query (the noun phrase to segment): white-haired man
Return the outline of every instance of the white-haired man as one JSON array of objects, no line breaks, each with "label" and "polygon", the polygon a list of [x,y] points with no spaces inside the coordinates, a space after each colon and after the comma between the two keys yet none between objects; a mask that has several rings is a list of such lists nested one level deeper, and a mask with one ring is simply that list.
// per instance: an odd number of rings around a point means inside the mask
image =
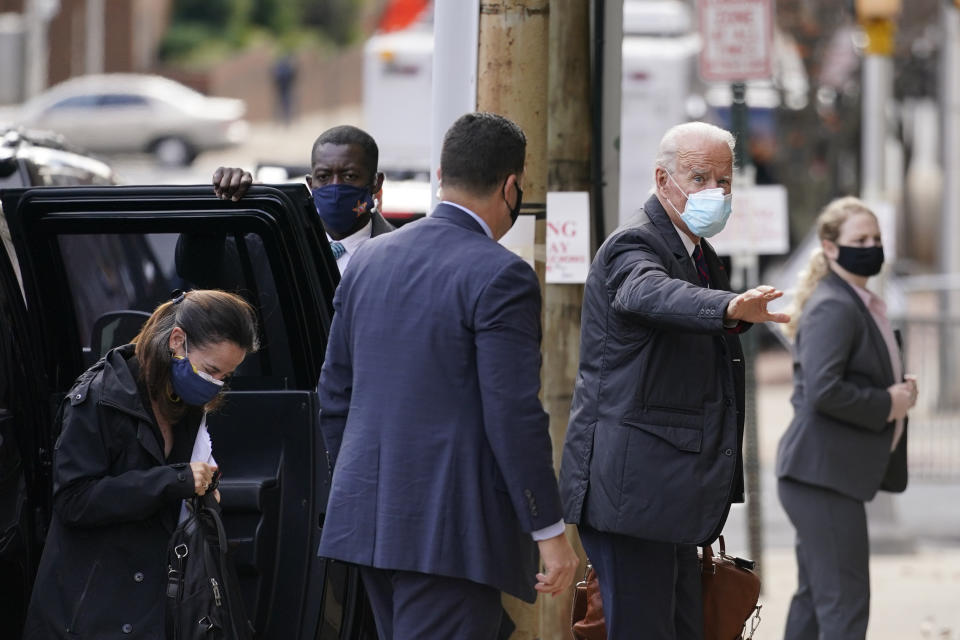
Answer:
[{"label": "white-haired man", "polygon": [[741,447],[744,416],[744,364],[738,334],[755,322],[788,320],[786,315],[767,312],[767,304],[783,294],[765,285],[738,295],[729,291],[728,279],[712,247],[703,239],[721,231],[729,216],[734,140],[729,132],[703,122],[678,125],[665,133],[657,155],[654,192],[644,204],[636,220],[613,233],[602,245],[591,267],[584,293],[580,363],[560,472],[560,484],[566,522],[578,523],[585,550],[599,576],[609,639],[698,639],[703,637],[702,601],[695,545],[713,541],[721,531],[732,502],[743,500]]}]

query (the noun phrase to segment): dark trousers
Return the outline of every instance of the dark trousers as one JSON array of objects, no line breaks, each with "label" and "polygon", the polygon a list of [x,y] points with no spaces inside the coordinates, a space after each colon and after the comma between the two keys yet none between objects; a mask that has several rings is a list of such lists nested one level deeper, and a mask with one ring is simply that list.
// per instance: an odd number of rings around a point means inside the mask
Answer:
[{"label": "dark trousers", "polygon": [[360,567],[362,578],[370,600],[377,626],[380,640],[416,640],[426,638],[438,640],[496,640],[500,626],[502,609],[500,592],[492,587],[461,579],[404,571]]},{"label": "dark trousers", "polygon": [[778,482],[779,498],[796,531],[796,553],[798,569],[798,588],[791,601],[785,632],[785,640],[861,640],[865,639],[869,615],[870,586],[869,581],[869,543],[864,503],[828,489],[780,478]]},{"label": "dark trousers", "polygon": [[603,602],[608,640],[703,640],[703,609],[699,566],[695,546],[648,541],[633,537],[601,532],[581,524],[579,530],[584,549],[598,576]]}]

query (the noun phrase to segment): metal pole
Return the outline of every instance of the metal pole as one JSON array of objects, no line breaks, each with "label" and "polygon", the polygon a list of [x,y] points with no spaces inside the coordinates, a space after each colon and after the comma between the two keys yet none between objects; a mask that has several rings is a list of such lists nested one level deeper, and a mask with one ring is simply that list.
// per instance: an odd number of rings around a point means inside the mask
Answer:
[{"label": "metal pole", "polygon": [[[758,352],[756,329],[744,334],[741,342],[744,353],[745,383],[743,461],[744,465],[748,547],[751,559],[755,561],[762,586],[763,560],[763,526],[757,416],[757,384],[755,372],[755,359]],[[749,114],[746,99],[746,86],[744,82],[736,82],[731,85],[732,94],[731,115],[731,130],[736,140],[735,155],[736,177],[734,187],[750,188],[754,182],[749,149]],[[758,265],[758,255],[733,255],[733,289],[748,289],[759,284]]]},{"label": "metal pole", "polygon": [[[523,183],[524,197],[520,216],[535,216],[534,254],[536,271],[542,291],[544,287],[545,261],[547,154],[547,115],[549,0],[482,0],[480,4],[479,47],[477,70],[477,110],[496,112],[512,119],[524,130],[527,138],[527,156]],[[506,595],[503,601],[517,628],[514,637],[539,639],[544,598],[540,598],[537,605],[531,606]]]},{"label": "metal pole", "polygon": [[[942,145],[944,177],[940,242],[940,264],[942,272],[948,274],[960,274],[960,253],[957,249],[957,240],[960,236],[960,184],[956,178],[960,173],[960,7],[945,0],[943,4],[943,26],[945,38],[943,42],[941,88],[942,94]],[[940,385],[939,404],[943,409],[960,407],[960,378],[957,374],[956,352],[959,336],[947,327],[941,330]],[[960,290],[944,291],[941,304],[944,317],[960,317]]]},{"label": "metal pole", "polygon": [[99,74],[105,71],[105,47],[106,27],[105,23],[106,15],[105,6],[106,0],[86,0],[86,10],[85,19],[86,27],[85,70],[87,74]]},{"label": "metal pole", "polygon": [[436,195],[438,184],[436,171],[439,166],[443,135],[459,116],[476,110],[477,98],[477,68],[479,16],[479,0],[458,0],[454,2],[441,1],[434,3],[434,43],[432,84],[431,151],[431,188],[432,208],[437,204]]},{"label": "metal pole", "polygon": [[49,0],[27,0],[25,8],[26,24],[26,72],[24,80],[25,95],[28,99],[40,93],[46,88],[48,79],[48,60],[49,56],[47,32],[49,20],[51,16]]},{"label": "metal pole", "polygon": [[887,110],[893,99],[893,52],[895,24],[892,18],[869,18],[861,21],[868,40],[863,66],[862,119],[861,130],[861,197],[867,202],[880,200],[885,197],[885,152],[887,136]]},{"label": "metal pole", "polygon": [[[600,169],[600,186],[602,190],[603,212],[603,225],[607,235],[620,225],[620,151],[619,146],[621,126],[623,25],[623,3],[619,0],[606,0],[597,4],[598,12],[602,11],[602,33],[596,32],[594,38],[601,38],[603,62],[602,75],[594,79],[602,88],[600,119],[602,135],[598,142],[601,146],[600,154],[603,160]],[[597,237],[595,243],[599,246],[605,238]]]}]

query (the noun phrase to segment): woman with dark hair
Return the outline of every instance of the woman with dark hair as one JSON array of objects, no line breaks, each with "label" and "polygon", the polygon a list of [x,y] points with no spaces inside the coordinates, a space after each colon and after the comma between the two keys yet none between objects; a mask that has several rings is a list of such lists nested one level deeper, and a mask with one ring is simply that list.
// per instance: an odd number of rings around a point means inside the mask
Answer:
[{"label": "woman with dark hair", "polygon": [[156,308],[132,344],[116,348],[78,378],[63,402],[61,432],[55,447],[53,475],[54,512],[34,587],[26,623],[24,639],[129,637],[163,639],[167,543],[177,523],[182,501],[194,494],[205,495],[215,472],[205,425],[206,413],[220,404],[224,381],[259,344],[255,312],[241,297],[218,290],[198,290],[180,294]]},{"label": "woman with dark hair", "polygon": [[906,416],[918,397],[915,379],[904,375],[902,356],[882,299],[866,288],[868,279],[879,272],[885,260],[877,217],[858,198],[846,197],[831,202],[818,217],[817,230],[822,247],[814,253],[798,287],[788,332],[794,339],[794,418],[779,444],[776,468],[779,498],[797,533],[798,588],[790,605],[785,634],[787,640],[815,638],[861,640],[866,636],[869,610],[869,543],[864,503],[874,497],[878,490],[903,491],[907,483],[906,444]]}]

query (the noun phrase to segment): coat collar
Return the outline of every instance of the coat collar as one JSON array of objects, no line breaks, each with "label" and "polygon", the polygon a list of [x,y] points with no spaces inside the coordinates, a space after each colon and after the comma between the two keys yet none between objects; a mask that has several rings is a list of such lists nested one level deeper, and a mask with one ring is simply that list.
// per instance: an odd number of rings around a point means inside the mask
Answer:
[{"label": "coat collar", "polygon": [[161,434],[150,411],[144,408],[137,379],[139,364],[134,353],[134,345],[126,345],[112,350],[105,357],[105,362],[100,402],[129,415],[138,421],[137,438],[146,451],[160,463],[165,463]]},{"label": "coat collar", "polygon": [[[849,283],[830,269],[824,279],[828,285],[846,292],[864,317],[868,332],[876,352],[882,354],[888,354],[887,344],[869,309],[865,305],[862,298]],[[886,379],[895,382],[893,374],[892,364],[889,357],[880,357],[881,365]]]},{"label": "coat collar", "polygon": [[395,227],[382,216],[379,211],[374,210],[371,214],[372,226],[371,236],[374,237],[395,230]]},{"label": "coat collar", "polygon": [[[683,269],[686,281],[699,286],[700,280],[692,259],[679,235],[679,232],[654,193],[644,204],[643,210]],[[714,265],[717,261],[714,252],[705,241],[701,239],[702,246],[704,250],[705,256],[712,255],[713,260],[707,259],[711,272],[711,278],[713,278]]]},{"label": "coat collar", "polygon": [[436,207],[431,215],[432,218],[447,220],[460,227],[480,234],[486,237],[486,234],[478,222],[465,212],[454,206],[441,203]]}]

